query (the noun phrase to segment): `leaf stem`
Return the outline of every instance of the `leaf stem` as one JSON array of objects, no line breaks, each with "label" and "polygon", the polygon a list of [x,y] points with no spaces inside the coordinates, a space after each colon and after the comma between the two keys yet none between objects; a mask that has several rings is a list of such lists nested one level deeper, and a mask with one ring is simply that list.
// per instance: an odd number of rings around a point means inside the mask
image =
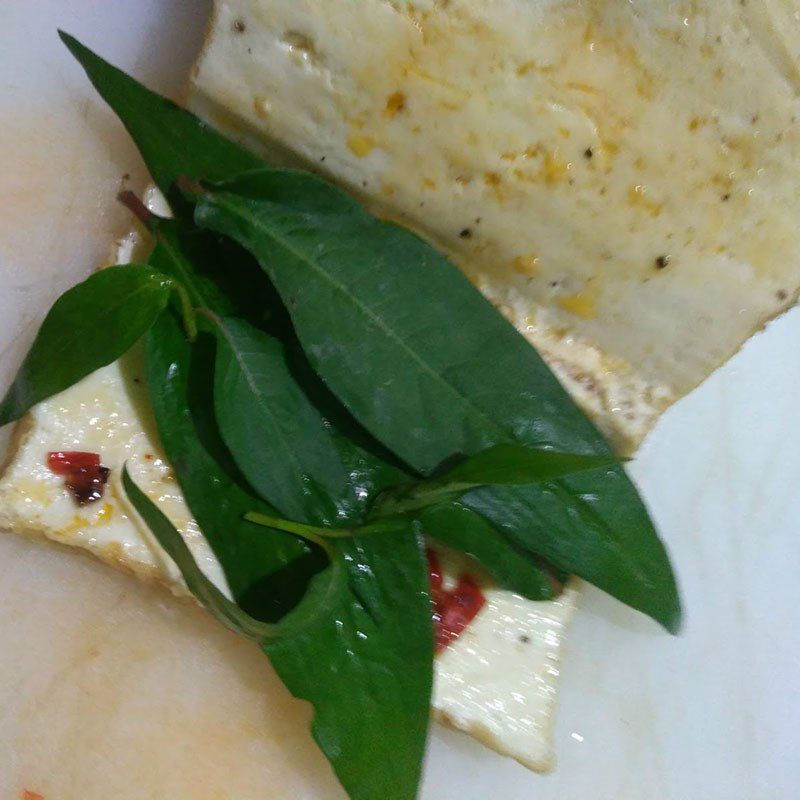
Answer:
[{"label": "leaf stem", "polygon": [[198,330],[197,326],[196,311],[192,303],[188,292],[181,282],[174,281],[173,285],[179,299],[183,323],[186,334],[190,342],[194,342],[197,337]]},{"label": "leaf stem", "polygon": [[352,537],[353,533],[352,529],[322,529],[306,525],[298,522],[270,516],[259,512],[248,512],[244,518],[249,521],[259,525],[295,535],[313,543],[324,549],[328,555],[332,557],[333,551],[328,539]]}]

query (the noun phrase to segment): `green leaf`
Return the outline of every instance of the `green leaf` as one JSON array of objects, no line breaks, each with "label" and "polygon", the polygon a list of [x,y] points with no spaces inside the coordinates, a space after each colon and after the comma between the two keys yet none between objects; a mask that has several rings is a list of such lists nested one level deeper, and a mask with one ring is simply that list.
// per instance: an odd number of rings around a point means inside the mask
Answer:
[{"label": "green leaf", "polygon": [[620,460],[612,455],[590,456],[559,452],[512,444],[498,444],[468,457],[435,482],[443,488],[448,486],[473,487],[502,484],[521,485],[560,478],[582,472],[616,466]]},{"label": "green leaf", "polygon": [[523,485],[552,480],[581,472],[612,466],[619,463],[619,459],[612,456],[587,456],[568,454],[511,444],[498,444],[467,458],[440,477],[421,481],[389,490],[378,497],[372,512],[375,516],[412,512],[464,494],[479,487],[494,485]]},{"label": "green leaf", "polygon": [[[237,172],[263,167],[263,162],[217,133],[196,117],[149,90],[95,54],[68,34],[60,32],[61,38],[85,69],[94,86],[119,117],[131,135],[159,188],[166,194],[179,176],[224,180]],[[159,220],[157,224],[158,245],[150,260],[154,267],[179,278],[197,305],[206,307],[218,314],[241,316],[260,327],[266,316],[277,311],[268,280],[255,280],[250,262],[252,257],[244,258],[240,247],[234,251],[207,232],[195,232],[179,223]],[[351,517],[365,508],[367,494],[408,477],[402,466],[371,437],[363,431],[305,363],[305,358],[283,334],[293,334],[281,320],[272,319],[267,327],[277,329],[289,351],[289,356],[297,380],[341,438],[340,445],[352,484],[360,499],[348,512]],[[348,440],[355,441],[356,447],[348,447]]]},{"label": "green leaf", "polygon": [[208,309],[221,316],[234,315],[258,325],[264,324],[273,313],[285,314],[273,288],[255,260],[242,248],[229,240],[207,231],[200,230],[180,219],[155,219],[150,225],[156,244],[147,262],[155,269],[179,281],[185,288],[195,307]]},{"label": "green leaf", "polygon": [[217,317],[215,326],[218,341],[215,376],[215,408],[221,434],[243,474],[257,493],[288,518],[329,526],[337,523],[337,500],[346,494],[349,477],[342,462],[334,435],[316,408],[309,402],[290,372],[284,347],[279,341],[243,321],[230,317]]},{"label": "green leaf", "polygon": [[168,196],[172,185],[179,176],[186,175],[193,178],[224,179],[239,172],[262,166],[261,160],[236,145],[172,102],[148,90],[136,81],[98,56],[67,33],[59,31],[60,38],[83,67],[95,88],[121,120],[136,143],[154,180],[161,191]]},{"label": "green leaf", "polygon": [[[575,424],[587,432],[593,430],[534,351],[450,262],[410,232],[367,215],[354,201],[310,174],[265,170],[227,185],[228,191],[208,191],[198,198],[196,223],[235,238],[257,257],[283,298],[311,364],[358,420],[401,459],[428,475],[445,460],[457,454],[472,454],[498,443],[518,439],[525,445],[558,447],[558,430],[564,427],[562,407],[573,413]],[[446,320],[458,321],[457,337]],[[588,454],[585,443],[576,452]]]},{"label": "green leaf", "polygon": [[653,527],[643,501],[630,493],[630,483],[622,468],[583,473],[554,482],[522,487],[495,487],[480,489],[463,496],[460,502],[485,517],[511,541],[540,555],[551,563],[583,578],[650,616],[674,634],[680,629],[681,609],[674,577],[662,544],[655,535],[646,535]]},{"label": "green leaf", "polygon": [[138,487],[131,478],[126,465],[123,470],[122,481],[127,496],[158,542],[177,565],[187,587],[212,616],[234,632],[263,643],[288,635],[296,636],[326,615],[331,615],[346,600],[347,576],[343,558],[338,557],[327,570],[314,578],[310,589],[298,608],[278,624],[265,623],[247,614],[234,602],[229,599],[210,581],[199,567],[184,539],[166,516]]},{"label": "green leaf", "polygon": [[[197,223],[236,239],[258,259],[283,298],[310,363],[360,423],[413,468],[427,474],[452,456],[472,454],[501,442],[585,455],[611,456],[609,445],[575,404],[534,349],[479,293],[458,269],[419,238],[400,227],[371,218],[356,202],[310,174],[265,169],[195,196]],[[674,631],[680,623],[680,602],[667,554],[634,487],[621,466],[522,487],[480,488],[463,503],[481,513],[518,545],[591,582]],[[505,515],[504,501],[515,503]]]},{"label": "green leaf", "polygon": [[[148,262],[154,267],[179,280],[198,307],[205,307],[221,317],[233,314],[250,320],[250,324],[234,319],[230,326],[238,335],[224,337],[216,324],[208,325],[221,340],[231,369],[227,375],[243,378],[246,371],[235,366],[249,364],[254,355],[249,351],[258,343],[257,352],[266,350],[276,373],[267,379],[263,362],[261,379],[251,374],[240,386],[239,400],[257,404],[247,413],[243,407],[232,409],[231,419],[234,431],[223,425],[223,437],[250,483],[266,500],[279,504],[265,470],[286,486],[298,483],[297,458],[310,451],[317,483],[331,494],[334,503],[325,500],[325,493],[312,490],[315,502],[302,512],[296,502],[292,511],[280,509],[286,515],[318,523],[360,522],[372,497],[381,489],[408,480],[409,475],[357,424],[309,367],[279,299],[263,272],[247,251],[223,237],[190,227],[178,220],[158,220],[153,226],[157,244]],[[251,413],[269,413],[263,402],[274,389],[273,380],[282,386],[284,435],[303,436],[295,443],[301,451],[295,454],[290,447],[276,452],[276,438],[261,435],[261,447],[253,448],[253,440],[240,429],[257,427]],[[307,430],[294,419],[302,407]],[[222,404],[230,406],[227,389],[218,395]],[[256,328],[253,323],[269,328],[270,335]],[[324,461],[317,456],[320,450],[326,454]],[[331,480],[338,473],[338,483]]]},{"label": "green leaf", "polygon": [[171,280],[143,266],[125,265],[102,270],[66,292],[57,300],[48,313],[23,364],[0,406],[0,426],[19,419],[34,405],[70,387],[84,377],[115,360],[129,350],[153,324],[168,302],[173,284]]},{"label": "green leaf", "polygon": [[277,636],[277,625],[262,622],[251,617],[240,609],[236,603],[228,599],[205,575],[197,564],[182,536],[162,512],[138,487],[131,478],[126,465],[122,474],[123,487],[129,500],[159,543],[178,567],[188,589],[216,619],[235,632],[261,642]]},{"label": "green leaf", "polygon": [[[311,702],[317,710],[312,731],[353,800],[414,798],[424,756],[429,710],[433,656],[430,605],[427,589],[427,566],[419,537],[408,530],[374,538],[374,542],[333,542],[334,558],[347,566],[348,586],[333,610],[300,634],[287,636],[264,647],[277,671],[293,693]],[[148,378],[168,458],[175,467],[188,502],[223,567],[235,596],[261,618],[276,620],[299,599],[296,593],[307,585],[309,576],[297,569],[299,541],[244,520],[242,514],[256,508],[269,515],[271,510],[248,494],[220,466],[226,456],[210,422],[209,387],[198,381],[197,371],[208,371],[209,353],[203,353],[204,337],[192,348],[184,338],[178,320],[166,313],[148,340]],[[300,604],[279,624],[294,627],[298,615],[306,617],[326,573],[315,576]],[[282,575],[296,569],[290,580],[281,581]]]},{"label": "green leaf", "polygon": [[347,562],[351,588],[348,598],[331,617],[321,620],[300,637],[286,637],[264,647],[281,679],[295,696],[312,702],[316,712],[312,727],[313,734],[352,800],[412,800],[417,796],[427,737],[433,663],[433,639],[426,559],[422,537],[409,530],[355,539],[336,545]]},{"label": "green leaf", "polygon": [[539,559],[498,532],[484,517],[457,502],[451,502],[428,507],[414,514],[425,535],[451,548],[471,555],[494,579],[502,588],[515,592],[535,601],[548,600],[554,598],[553,583]]},{"label": "green leaf", "polygon": [[324,566],[324,555],[304,543],[279,532],[266,530],[243,519],[248,511],[257,510],[270,514],[273,510],[249,491],[218,434],[213,409],[213,380],[214,340],[202,333],[194,346],[185,340],[179,321],[173,313],[167,311],[157,322],[147,340],[147,378],[159,433],[168,460],[175,472],[189,507],[221,564],[234,597],[240,605],[260,618],[272,621],[278,619],[299,601],[311,577]]}]

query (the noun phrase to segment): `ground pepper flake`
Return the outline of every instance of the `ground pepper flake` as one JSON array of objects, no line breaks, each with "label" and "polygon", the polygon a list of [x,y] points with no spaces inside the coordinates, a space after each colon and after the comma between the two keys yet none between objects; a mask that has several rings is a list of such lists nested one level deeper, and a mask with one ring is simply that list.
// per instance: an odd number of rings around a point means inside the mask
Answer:
[{"label": "ground pepper flake", "polygon": [[432,599],[436,649],[437,654],[454,642],[473,620],[485,603],[485,598],[474,579],[467,574],[461,574],[455,589],[451,591],[444,588],[440,562],[437,553],[428,549],[429,579]]},{"label": "ground pepper flake", "polygon": [[53,473],[64,476],[66,487],[72,494],[77,503],[82,506],[99,500],[103,498],[110,471],[107,467],[101,465],[101,459],[99,454],[79,451],[53,451],[48,454],[48,466]]}]

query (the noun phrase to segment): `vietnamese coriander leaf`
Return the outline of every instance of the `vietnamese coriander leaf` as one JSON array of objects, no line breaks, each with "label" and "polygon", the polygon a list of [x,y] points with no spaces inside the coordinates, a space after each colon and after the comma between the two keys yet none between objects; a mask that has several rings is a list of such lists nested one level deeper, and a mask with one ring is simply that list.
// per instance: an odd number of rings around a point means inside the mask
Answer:
[{"label": "vietnamese coriander leaf", "polygon": [[[369,215],[356,201],[311,174],[266,169],[239,177],[222,188],[192,191],[196,223],[231,237],[253,252],[281,295],[311,365],[363,426],[417,471],[428,474],[456,454],[470,455],[496,444],[513,443],[585,455],[610,456],[610,447],[526,340],[492,306],[453,264],[414,234]],[[463,500],[521,547],[546,558],[556,566],[580,576],[675,631],[680,622],[680,602],[668,557],[641,500],[620,466],[524,486],[480,488]],[[499,497],[512,500],[517,512],[505,515]]]},{"label": "vietnamese coriander leaf", "polygon": [[[234,459],[254,489],[286,515],[319,523],[361,519],[373,495],[385,487],[409,480],[409,475],[360,428],[307,364],[273,288],[250,254],[229,240],[189,226],[179,220],[158,220],[151,224],[156,244],[148,263],[179,281],[199,309],[206,309],[207,327],[220,342],[217,349],[216,412],[222,433]],[[287,494],[279,489],[290,484],[304,487],[316,497],[313,512],[302,513],[296,502],[286,507]],[[260,323],[277,332],[272,336],[251,323]],[[316,490],[307,483],[310,476],[320,485]],[[249,431],[258,431],[258,447]],[[260,427],[271,416],[269,428]],[[235,403],[230,392],[235,385]],[[312,469],[307,475],[303,463]]]},{"label": "vietnamese coriander leaf", "polygon": [[425,535],[455,550],[469,554],[504,588],[534,600],[548,600],[554,597],[553,582],[539,559],[530,552],[516,545],[503,535],[498,533],[484,517],[456,501],[443,503],[425,508],[415,513],[415,518],[419,523]]},{"label": "vietnamese coriander leaf", "polygon": [[441,477],[426,480],[389,490],[378,497],[372,512],[373,516],[412,512],[464,494],[479,487],[497,485],[524,485],[561,478],[572,474],[616,465],[619,460],[611,456],[586,456],[561,453],[510,444],[499,444],[483,450],[464,460]]},{"label": "vietnamese coriander leaf", "polygon": [[[309,700],[315,708],[312,732],[353,800],[413,799],[419,779],[426,740],[432,675],[433,649],[426,562],[421,539],[407,524],[401,531],[374,537],[368,542],[355,540],[329,543],[333,562],[345,565],[346,582],[334,606],[300,633],[284,636],[263,645],[282,680],[296,696]],[[297,540],[280,531],[262,528],[240,517],[243,504],[265,508],[243,492],[208,455],[176,399],[188,392],[192,364],[179,356],[181,347],[192,349],[182,336],[177,320],[166,314],[149,338],[149,379],[168,456],[175,466],[190,505],[230,581],[250,575],[248,558],[259,559],[259,535],[268,554],[280,543],[297,546]],[[316,588],[325,577],[325,571],[314,577],[301,603],[278,624],[292,628],[299,613],[306,616]],[[276,576],[270,573],[262,579],[262,595]],[[172,360],[163,358],[165,352],[172,353]],[[198,429],[208,433],[204,423]]]},{"label": "vietnamese coriander leaf", "polygon": [[249,616],[210,582],[198,567],[186,543],[164,514],[137,488],[125,468],[122,481],[129,498],[163,548],[177,564],[190,590],[212,615],[232,630],[260,642],[283,681],[296,697],[309,700],[315,708],[312,732],[353,800],[410,800],[416,796],[424,757],[432,682],[433,644],[424,543],[420,535],[409,529],[367,541],[350,541],[336,548],[332,565],[314,579],[301,603],[277,624],[266,624]]},{"label": "vietnamese coriander leaf", "polygon": [[126,465],[123,470],[122,481],[127,497],[163,549],[177,565],[187,587],[203,606],[219,621],[233,631],[263,644],[281,636],[298,635],[324,615],[329,615],[344,601],[347,584],[346,569],[343,558],[337,557],[325,571],[315,577],[305,598],[291,614],[279,623],[274,624],[266,623],[252,617],[226,596],[200,569],[183,537],[164,514],[138,487],[132,479]]},{"label": "vietnamese coriander leaf", "polygon": [[106,269],[94,274],[62,295],[54,304],[45,318],[30,350],[0,406],[0,426],[19,419],[34,405],[70,387],[82,378],[122,356],[146,333],[167,304],[174,284],[169,278],[140,265],[125,265]]},{"label": "vietnamese coriander leaf", "polygon": [[207,334],[201,334],[193,346],[186,339],[174,313],[164,312],[147,338],[147,380],[160,438],[191,511],[220,562],[235,600],[252,614],[268,621],[277,620],[298,602],[308,582],[325,564],[324,554],[305,543],[280,532],[266,530],[244,519],[246,513],[255,509],[272,514],[272,509],[257,498],[247,487],[218,434],[213,407],[213,378],[214,340]]},{"label": "vietnamese coriander leaf", "polygon": [[352,800],[413,800],[417,795],[426,744],[433,668],[433,638],[427,564],[423,539],[412,528],[393,533],[347,540],[335,545],[346,561],[350,578],[350,594],[333,615],[321,619],[301,636],[280,638],[264,647],[281,679],[295,696],[310,701],[316,709],[311,731]]},{"label": "vietnamese coriander leaf", "polygon": [[182,175],[210,179],[224,179],[238,172],[261,166],[261,161],[168,100],[148,90],[133,79],[95,54],[67,33],[59,31],[60,38],[83,67],[94,87],[120,118],[139,148],[151,174],[160,190],[167,196],[176,178]]},{"label": "vietnamese coriander leaf", "polygon": [[[419,780],[426,739],[432,676],[433,643],[425,556],[419,536],[406,524],[403,529],[368,542],[331,542],[328,548],[334,566],[310,579],[296,548],[306,546],[284,532],[262,528],[243,518],[246,511],[257,509],[266,516],[274,512],[247,493],[225,447],[218,439],[211,418],[209,381],[211,358],[207,333],[192,346],[184,340],[177,318],[166,312],[148,339],[148,379],[162,439],[190,506],[221,563],[236,598],[260,618],[278,620],[277,610],[299,603],[278,625],[293,628],[298,616],[306,620],[325,584],[326,574],[338,563],[345,564],[346,584],[335,607],[302,632],[282,637],[263,646],[277,671],[293,693],[310,701],[315,709],[313,733],[352,799],[414,798]],[[370,452],[351,450],[354,471],[363,478],[360,463],[370,463]],[[297,596],[298,587],[309,587],[302,599]],[[375,770],[375,762],[386,766]]]},{"label": "vietnamese coriander leaf", "polygon": [[215,397],[216,415],[222,436],[242,472],[256,492],[284,515],[293,519],[331,525],[337,522],[335,501],[346,492],[348,477],[330,428],[296,383],[288,366],[285,348],[279,341],[245,322],[232,317],[216,317],[217,347],[215,378]]},{"label": "vietnamese coriander leaf", "polygon": [[227,627],[240,634],[260,641],[275,638],[278,625],[261,622],[249,616],[234,602],[230,600],[209,580],[198,566],[188,546],[181,535],[163,513],[138,487],[131,478],[126,464],[122,473],[122,481],[127,497],[163,549],[177,565],[187,587],[198,600],[210,613]]}]

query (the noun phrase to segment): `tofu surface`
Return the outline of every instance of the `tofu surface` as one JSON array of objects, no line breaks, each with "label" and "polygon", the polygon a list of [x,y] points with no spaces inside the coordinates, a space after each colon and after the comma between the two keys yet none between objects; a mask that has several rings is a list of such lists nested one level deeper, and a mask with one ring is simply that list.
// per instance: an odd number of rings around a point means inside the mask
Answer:
[{"label": "tofu surface", "polygon": [[[147,395],[141,354],[137,349],[123,359],[97,371],[73,387],[37,406],[24,422],[13,459],[0,480],[0,529],[88,550],[111,565],[143,579],[162,583],[179,596],[188,593],[176,568],[129,507],[120,482],[121,469],[126,462],[135,481],[170,518],[183,535],[204,572],[227,594],[228,590],[222,570],[190,512],[160,447]],[[534,603],[508,592],[485,586],[486,604],[466,632],[437,659],[433,708],[456,727],[467,729],[490,746],[538,771],[552,766],[552,722],[564,631],[575,606],[576,592],[571,588],[556,602]],[[77,450],[101,453],[102,463],[112,470],[104,499],[79,508],[59,476],[52,473],[47,465],[47,453],[54,450]]]},{"label": "tofu surface", "polygon": [[620,450],[633,450],[662,410],[703,380],[765,322],[795,302],[800,286],[800,217],[799,29],[793,0],[654,0],[650,2],[551,0],[218,0],[208,41],[193,78],[190,106],[217,126],[272,157],[297,159],[366,197],[378,210],[411,226],[443,248],[531,339]]}]

